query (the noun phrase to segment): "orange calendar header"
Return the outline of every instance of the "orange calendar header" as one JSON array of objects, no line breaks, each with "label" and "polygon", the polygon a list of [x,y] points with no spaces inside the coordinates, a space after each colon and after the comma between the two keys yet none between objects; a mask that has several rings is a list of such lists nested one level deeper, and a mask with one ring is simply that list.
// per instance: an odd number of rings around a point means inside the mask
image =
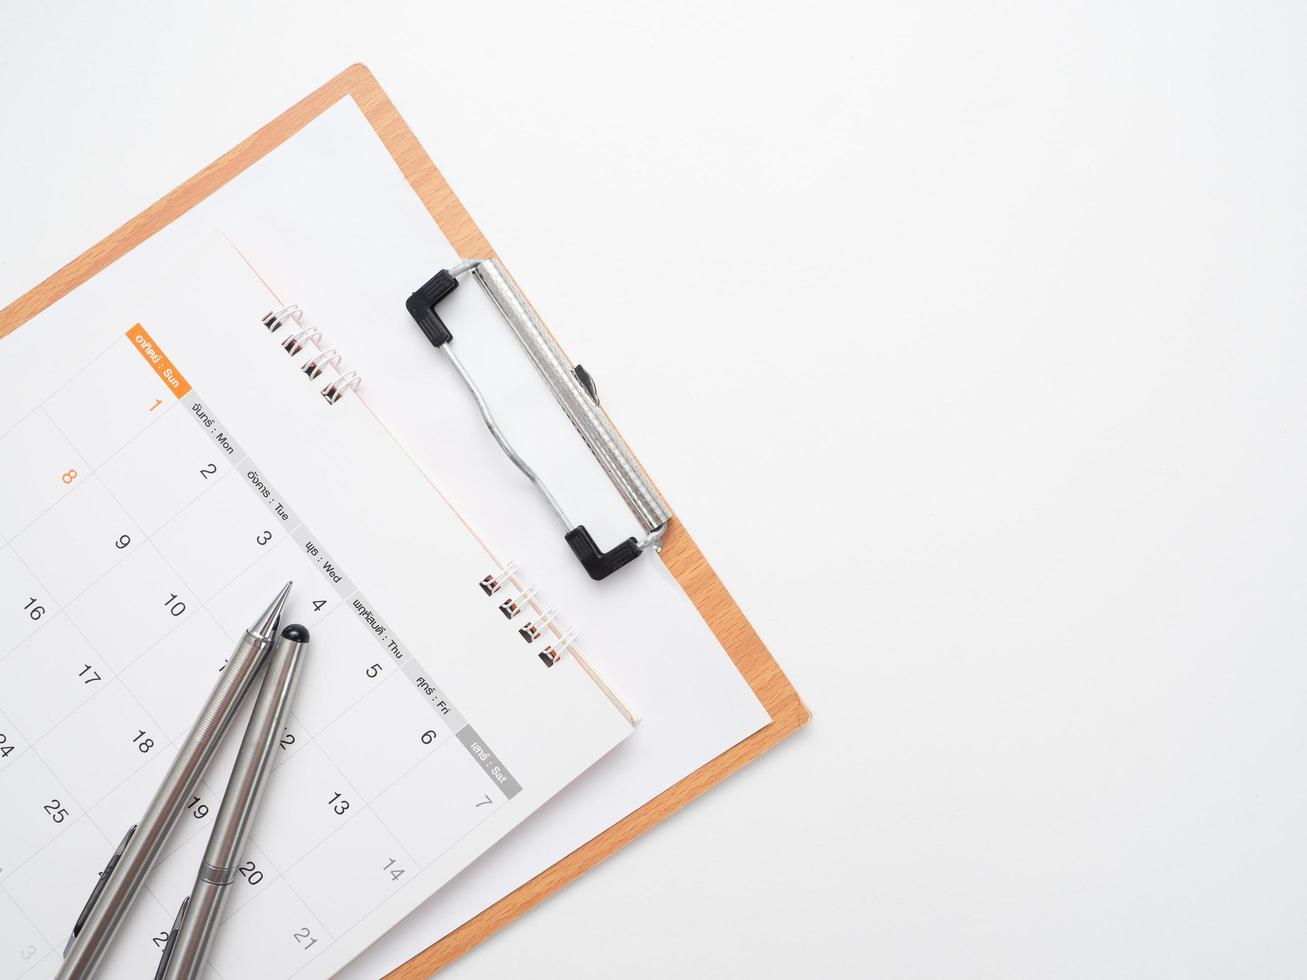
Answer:
[{"label": "orange calendar header", "polygon": [[136,324],[125,333],[127,337],[178,400],[191,391],[191,386],[167,357],[149,334],[140,324]]}]

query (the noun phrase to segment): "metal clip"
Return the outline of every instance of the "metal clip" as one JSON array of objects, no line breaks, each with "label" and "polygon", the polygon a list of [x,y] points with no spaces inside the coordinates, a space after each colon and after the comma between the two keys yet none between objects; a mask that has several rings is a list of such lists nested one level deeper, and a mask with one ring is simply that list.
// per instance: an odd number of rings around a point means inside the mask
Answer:
[{"label": "metal clip", "polygon": [[[672,512],[598,403],[595,381],[583,368],[569,363],[541,320],[496,258],[467,260],[437,274],[408,298],[406,308],[432,344],[445,353],[469,390],[488,429],[510,460],[532,483],[563,526],[565,540],[592,579],[601,580],[652,547],[658,548]],[[498,309],[555,398],[644,529],[642,539],[629,538],[606,552],[599,547],[583,524],[574,525],[535,471],[510,444],[495,420],[485,398],[454,351],[452,335],[436,312],[436,305],[457,288],[459,276],[471,273]]]},{"label": "metal clip", "polygon": [[133,824],[126,833],[101,874],[76,921],[62,954],[66,956],[98,901],[110,877],[120,860],[131,838],[139,825]]},{"label": "metal clip", "polygon": [[185,918],[190,899],[189,894],[182,902],[165,941],[160,961],[153,980],[162,980],[166,973],[168,964],[175,949],[178,935]]}]

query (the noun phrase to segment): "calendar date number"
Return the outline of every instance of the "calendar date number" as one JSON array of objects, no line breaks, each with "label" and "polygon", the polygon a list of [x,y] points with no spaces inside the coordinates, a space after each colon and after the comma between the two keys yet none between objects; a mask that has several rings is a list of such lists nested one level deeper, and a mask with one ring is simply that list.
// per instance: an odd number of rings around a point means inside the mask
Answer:
[{"label": "calendar date number", "polygon": [[244,878],[250,885],[258,885],[264,878],[263,872],[259,870],[256,864],[253,860],[248,860],[242,864],[237,869],[240,876]]},{"label": "calendar date number", "polygon": [[52,799],[49,803],[43,806],[44,812],[50,817],[51,821],[57,824],[64,822],[69,816],[67,809],[62,805],[60,800],[56,799]]}]

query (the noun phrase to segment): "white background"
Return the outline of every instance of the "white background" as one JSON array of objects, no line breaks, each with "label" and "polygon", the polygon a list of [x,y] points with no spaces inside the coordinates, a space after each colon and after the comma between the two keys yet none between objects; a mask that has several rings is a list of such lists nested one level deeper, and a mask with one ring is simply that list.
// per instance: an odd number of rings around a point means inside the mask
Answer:
[{"label": "white background", "polygon": [[1304,411],[1307,209],[1303,7],[1285,3],[868,4],[792,3],[109,3],[2,0],[0,21],[0,304],[12,300],[354,60],[367,62],[566,347],[596,374],[606,404],[815,713],[811,727],[464,959],[448,977],[1297,976],[1307,970],[1307,795],[1304,791]]}]

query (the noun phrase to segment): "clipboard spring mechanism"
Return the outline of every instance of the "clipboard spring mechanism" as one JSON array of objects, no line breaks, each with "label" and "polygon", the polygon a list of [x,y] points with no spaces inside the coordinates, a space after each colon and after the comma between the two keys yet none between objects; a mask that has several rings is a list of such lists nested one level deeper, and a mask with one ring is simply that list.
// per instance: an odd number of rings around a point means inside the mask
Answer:
[{"label": "clipboard spring mechanism", "polygon": [[[592,579],[602,580],[650,548],[658,549],[671,517],[670,509],[599,404],[594,379],[579,365],[572,365],[497,258],[467,260],[436,274],[409,297],[405,307],[431,343],[448,357],[474,399],[488,429],[510,460],[533,484],[563,527],[565,540]],[[471,275],[489,296],[560,405],[645,531],[642,538],[631,537],[607,551],[601,549],[583,524],[574,524],[541,478],[509,442],[495,420],[485,398],[452,347],[453,336],[435,310],[438,304],[456,289],[464,275]]]}]

